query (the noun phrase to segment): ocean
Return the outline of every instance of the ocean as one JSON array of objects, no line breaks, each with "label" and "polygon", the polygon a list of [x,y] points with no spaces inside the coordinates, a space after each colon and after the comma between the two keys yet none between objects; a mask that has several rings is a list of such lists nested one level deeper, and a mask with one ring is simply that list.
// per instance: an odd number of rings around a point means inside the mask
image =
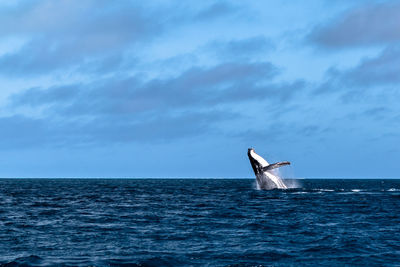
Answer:
[{"label": "ocean", "polygon": [[344,266],[400,266],[400,180],[346,179],[316,179],[290,180],[291,189],[266,191],[256,190],[254,179],[0,179],[0,266]]}]

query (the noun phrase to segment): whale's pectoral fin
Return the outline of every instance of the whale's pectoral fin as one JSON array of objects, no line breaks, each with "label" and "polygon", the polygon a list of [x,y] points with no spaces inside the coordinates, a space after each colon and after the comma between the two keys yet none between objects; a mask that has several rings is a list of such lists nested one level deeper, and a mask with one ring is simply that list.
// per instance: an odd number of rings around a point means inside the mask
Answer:
[{"label": "whale's pectoral fin", "polygon": [[286,161],[282,162],[280,162],[268,165],[268,166],[262,168],[263,171],[266,171],[274,169],[282,166],[289,165],[290,165],[290,162]]}]

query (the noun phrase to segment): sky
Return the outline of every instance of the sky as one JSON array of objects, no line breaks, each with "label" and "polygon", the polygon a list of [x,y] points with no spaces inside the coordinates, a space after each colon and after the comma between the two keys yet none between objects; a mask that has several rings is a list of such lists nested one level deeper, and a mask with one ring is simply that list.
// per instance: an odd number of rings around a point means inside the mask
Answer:
[{"label": "sky", "polygon": [[247,148],[252,147],[269,162],[290,161],[292,166],[281,168],[286,178],[400,178],[400,1],[293,0],[257,1],[178,1],[158,0],[144,1],[66,0],[16,1],[0,2],[0,177],[116,177],[245,178],[254,176],[247,157]]}]

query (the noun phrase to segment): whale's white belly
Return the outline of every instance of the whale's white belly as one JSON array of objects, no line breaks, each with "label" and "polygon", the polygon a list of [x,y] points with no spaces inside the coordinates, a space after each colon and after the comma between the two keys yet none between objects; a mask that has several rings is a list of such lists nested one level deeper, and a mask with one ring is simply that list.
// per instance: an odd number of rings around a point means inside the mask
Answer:
[{"label": "whale's white belly", "polygon": [[275,189],[273,188],[282,189],[287,189],[287,187],[284,183],[280,177],[268,171],[266,171],[258,175],[257,176],[257,187],[260,189]]}]

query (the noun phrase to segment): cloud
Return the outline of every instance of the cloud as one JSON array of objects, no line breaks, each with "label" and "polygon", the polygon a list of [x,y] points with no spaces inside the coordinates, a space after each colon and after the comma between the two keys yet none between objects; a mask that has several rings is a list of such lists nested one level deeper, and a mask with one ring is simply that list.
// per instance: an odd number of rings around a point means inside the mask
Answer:
[{"label": "cloud", "polygon": [[367,95],[374,95],[378,94],[382,96],[385,95],[391,99],[391,90],[383,90],[381,89],[400,85],[400,78],[398,74],[400,73],[400,46],[390,46],[385,49],[376,57],[366,58],[362,59],[356,67],[343,70],[332,68],[328,70],[324,81],[319,85],[315,91],[316,94],[335,93],[340,93],[344,102],[350,102],[364,100]]},{"label": "cloud", "polygon": [[65,86],[55,86],[48,89],[44,90],[38,87],[28,89],[24,93],[20,94],[16,94],[11,96],[10,97],[12,104],[17,106],[22,105],[33,107],[37,107],[43,105],[69,101],[73,99],[77,95],[79,94],[79,86],[73,85],[67,85]]},{"label": "cloud", "polygon": [[20,115],[5,117],[0,117],[0,148],[5,149],[14,149],[34,147],[72,147],[89,146],[101,144],[127,143],[156,142],[171,142],[177,139],[199,136],[206,134],[212,134],[215,124],[237,117],[238,114],[220,111],[209,111],[207,112],[191,112],[175,115],[161,115],[150,117],[149,116],[139,119],[126,116],[105,116],[99,117],[89,120],[79,120],[63,119],[59,120],[49,117],[38,119]]},{"label": "cloud", "polygon": [[154,15],[160,10],[151,10],[134,5],[130,2],[117,3],[83,0],[85,1],[40,1],[29,3],[24,6],[2,12],[0,22],[2,26],[0,31],[3,35],[16,36],[24,36],[27,40],[20,50],[13,53],[6,54],[0,58],[0,71],[4,74],[24,75],[35,74],[40,74],[60,69],[65,69],[76,64],[84,64],[93,60],[105,60],[109,57],[120,60],[124,50],[136,43],[148,40],[155,37],[163,31],[162,17]]},{"label": "cloud", "polygon": [[243,60],[250,59],[253,57],[261,55],[273,50],[275,47],[272,41],[268,39],[263,36],[256,36],[248,38],[232,40],[224,42],[225,41],[215,41],[209,44],[205,47],[205,51],[213,54],[218,58],[222,60],[234,60],[232,59]]},{"label": "cloud", "polygon": [[395,47],[390,47],[384,50],[381,54],[374,58],[370,58],[362,60],[360,64],[356,67],[346,72],[344,79],[354,84],[362,86],[380,85],[393,84],[398,84],[400,81],[400,45]]},{"label": "cloud", "polygon": [[124,143],[129,142],[162,142],[166,141],[170,142],[177,139],[202,135],[212,132],[216,123],[220,123],[224,121],[229,120],[237,116],[237,114],[227,112],[215,111],[207,111],[205,112],[188,112],[175,115],[158,115],[151,117],[147,116],[142,119],[133,119],[131,122],[127,116],[123,116],[110,118],[104,117],[98,118],[85,127],[84,134],[92,135],[92,139],[99,141]]},{"label": "cloud", "polygon": [[145,49],[147,45],[160,39],[169,30],[176,30],[180,25],[193,23],[199,19],[223,16],[230,12],[234,8],[226,3],[220,3],[202,4],[200,8],[189,8],[184,12],[170,3],[161,3],[154,5],[132,1],[124,1],[118,2],[85,0],[79,1],[66,0],[56,1],[44,0],[46,1],[24,1],[19,5],[0,9],[0,35],[5,36],[19,36],[26,42],[17,51],[11,52],[0,57],[0,72],[4,75],[42,75],[56,71],[105,72],[115,71],[122,67],[129,69],[136,60],[135,51]]},{"label": "cloud", "polygon": [[368,45],[391,44],[400,42],[400,3],[395,1],[379,4],[367,4],[351,10],[333,20],[329,23],[315,28],[308,37],[312,41],[325,48],[342,48],[347,47]]},{"label": "cloud", "polygon": [[[118,143],[149,141],[163,141],[195,136],[217,131],[224,122],[241,117],[246,111],[239,114],[233,112],[238,106],[256,102],[261,105],[269,103],[286,103],[306,86],[304,81],[276,81],[280,71],[275,65],[255,57],[273,49],[272,41],[260,35],[244,39],[235,39],[225,42],[219,41],[211,43],[209,49],[215,49],[220,58],[203,66],[196,64],[189,59],[179,70],[175,69],[167,75],[159,75],[153,67],[158,61],[157,57],[140,62],[135,56],[135,50],[145,49],[153,42],[161,46],[163,35],[180,27],[180,22],[197,24],[209,22],[216,18],[230,15],[238,11],[237,7],[226,2],[209,2],[189,8],[186,13],[173,9],[186,4],[169,5],[161,2],[160,6],[143,3],[98,1],[61,1],[57,2],[51,1],[23,2],[19,7],[11,7],[6,11],[1,11],[0,21],[3,26],[0,31],[3,35],[22,35],[26,41],[18,50],[0,56],[0,70],[3,75],[21,77],[67,71],[73,81],[67,84],[61,82],[52,86],[40,85],[43,81],[33,81],[33,87],[13,94],[9,98],[8,112],[18,116],[0,117],[0,127],[10,129],[0,134],[0,138],[11,141],[0,143],[2,147],[16,147],[50,145],[88,145],[96,143]],[[29,114],[30,109],[35,115]],[[13,31],[9,30],[14,25]]]},{"label": "cloud", "polygon": [[200,11],[195,17],[196,18],[200,20],[207,20],[217,18],[226,15],[234,13],[237,9],[236,7],[223,1],[218,1]]},{"label": "cloud", "polygon": [[376,120],[379,121],[385,120],[388,116],[387,115],[392,113],[392,111],[390,108],[384,107],[371,107],[373,108],[368,108],[367,110],[363,112],[363,115]]},{"label": "cloud", "polygon": [[[285,103],[305,87],[305,82],[295,81],[291,83],[281,83],[273,82],[279,71],[269,62],[259,62],[257,63],[224,63],[211,67],[192,67],[176,76],[163,79],[144,80],[140,77],[132,76],[121,78],[110,78],[88,83],[54,86],[47,88],[31,88],[23,92],[12,95],[9,99],[11,107],[17,112],[22,107],[22,114],[25,107],[43,111],[37,120],[24,116],[10,118],[2,118],[2,127],[25,133],[29,144],[39,144],[44,141],[53,144],[88,144],[100,142],[110,143],[119,142],[159,141],[200,135],[218,129],[217,125],[229,120],[238,119],[241,115],[230,112],[239,104],[257,101]],[[49,136],[45,139],[40,139],[39,136]],[[15,138],[23,139],[24,135]],[[3,136],[6,141],[8,136]]]},{"label": "cloud", "polygon": [[0,30],[1,34],[13,35],[42,36],[61,43],[72,41],[76,41],[76,46],[83,45],[78,48],[84,51],[93,50],[97,51],[109,48],[117,47],[126,40],[140,40],[156,33],[162,28],[161,22],[152,16],[161,11],[157,9],[147,9],[143,6],[139,5],[135,5],[132,1],[128,1],[112,3],[107,1],[94,1],[90,0],[74,1],[63,0],[55,2],[48,0],[43,1],[24,1],[24,5],[15,7],[10,9],[1,9],[2,15],[0,20],[3,26]]},{"label": "cloud", "polygon": [[210,68],[193,67],[174,77],[144,81],[137,77],[113,78],[97,81],[87,84],[76,84],[46,88],[32,88],[22,93],[13,94],[10,98],[12,107],[24,106],[38,107],[46,105],[50,106],[59,113],[66,115],[82,115],[117,114],[151,112],[160,112],[173,111],[187,108],[192,109],[216,107],[221,104],[235,103],[249,101],[257,101],[265,99],[285,101],[304,87],[304,82],[298,81],[291,83],[274,83],[273,80],[279,71],[271,64],[263,62],[259,63],[223,63]]},{"label": "cloud", "polygon": [[259,127],[256,129],[250,129],[242,131],[240,130],[232,134],[233,137],[238,138],[250,144],[253,143],[266,143],[270,145],[279,144],[282,142],[290,142],[294,140],[309,138],[320,138],[328,132],[332,130],[330,127],[323,126],[320,122],[319,124],[306,122],[301,122],[301,123],[294,121],[290,123],[273,120],[269,121],[267,120],[263,123],[263,127]]}]

